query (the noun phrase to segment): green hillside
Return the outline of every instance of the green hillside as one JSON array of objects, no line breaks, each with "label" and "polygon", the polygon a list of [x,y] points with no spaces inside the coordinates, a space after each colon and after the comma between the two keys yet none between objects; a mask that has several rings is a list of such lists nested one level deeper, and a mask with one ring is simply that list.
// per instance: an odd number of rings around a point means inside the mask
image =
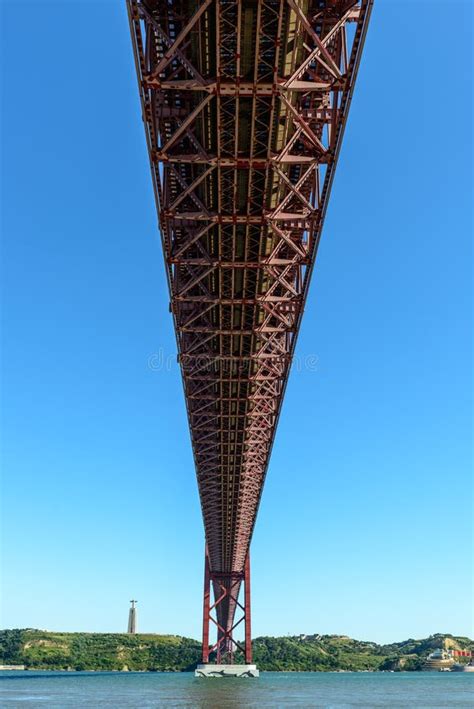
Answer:
[{"label": "green hillside", "polygon": [[[21,664],[30,669],[43,669],[159,671],[191,671],[200,660],[200,643],[192,639],[182,637],[147,634],[130,635],[124,634],[60,633],[30,629],[22,630],[0,630],[0,664]],[[437,634],[422,640],[410,639],[402,642],[385,645],[355,640],[345,636],[317,635],[286,637],[258,637],[253,642],[254,660],[260,670],[293,671],[376,670],[386,669],[402,670],[415,670],[420,669],[424,659],[433,650],[440,647],[474,651],[474,642],[468,638]]]},{"label": "green hillside", "polygon": [[193,669],[200,656],[200,643],[194,640],[177,636],[167,636],[147,634],[129,635],[125,634],[63,633],[27,629],[29,630],[8,630],[0,631],[0,661],[4,664],[22,664],[32,669],[115,670],[164,670],[183,671]]}]

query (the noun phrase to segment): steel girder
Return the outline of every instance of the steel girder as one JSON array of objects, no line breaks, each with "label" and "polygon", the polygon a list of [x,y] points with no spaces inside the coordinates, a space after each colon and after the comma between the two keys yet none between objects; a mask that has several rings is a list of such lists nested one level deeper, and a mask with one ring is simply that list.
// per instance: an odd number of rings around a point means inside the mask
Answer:
[{"label": "steel girder", "polygon": [[[241,652],[247,664],[252,663],[251,630],[250,577],[250,555],[247,554],[243,572],[223,575],[221,573],[213,574],[210,564],[208,551],[206,547],[205,556],[204,587],[203,602],[203,623],[202,660],[203,664],[208,664],[211,653],[215,653],[216,663],[228,662],[233,663],[235,650]],[[235,639],[235,630],[244,623],[244,631],[245,639],[243,644]],[[217,638],[215,644],[209,645],[209,631],[211,622],[215,625]],[[227,619],[229,615],[229,604],[232,604],[233,612],[232,623],[222,625],[220,621],[222,618]],[[244,585],[244,600],[243,604],[239,602],[239,593],[242,582]],[[210,587],[212,583],[215,601],[211,606],[210,600]],[[240,610],[240,618],[235,618],[235,610]]]},{"label": "steel girder", "polygon": [[[301,317],[320,236],[373,0],[249,0],[175,0],[127,0],[143,113],[181,365],[212,578],[218,585],[231,575],[243,573]],[[240,583],[236,583],[217,609],[219,625],[228,630],[232,627]]]}]

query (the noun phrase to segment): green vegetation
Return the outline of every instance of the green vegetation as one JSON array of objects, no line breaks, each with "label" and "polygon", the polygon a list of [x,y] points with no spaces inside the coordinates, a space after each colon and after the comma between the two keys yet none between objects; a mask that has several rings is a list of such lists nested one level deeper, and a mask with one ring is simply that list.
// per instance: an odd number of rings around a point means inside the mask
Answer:
[{"label": "green vegetation", "polygon": [[[148,634],[127,635],[123,634],[58,633],[31,629],[21,630],[0,630],[0,664],[23,664],[29,669],[72,670],[187,671],[193,670],[200,658],[200,643],[189,638]],[[439,647],[474,651],[474,642],[468,638],[437,634],[421,640],[412,640],[385,645],[355,640],[344,636],[326,635],[317,635],[286,637],[260,637],[253,640],[254,660],[261,670],[291,671],[380,670],[419,670],[428,654]]]},{"label": "green vegetation", "polygon": [[123,634],[61,633],[29,629],[25,630],[0,630],[0,664],[23,664],[29,669],[46,669],[99,670],[106,671],[127,669],[131,671],[184,671],[193,669],[200,657],[200,644],[194,640],[176,636],[166,636],[147,634],[128,635]]},{"label": "green vegetation", "polygon": [[359,641],[345,636],[325,635],[314,635],[279,638],[265,637],[256,639],[253,644],[254,658],[259,667],[266,670],[307,671],[335,671],[340,670],[351,671],[378,670],[411,671],[420,670],[428,654],[437,648],[474,650],[474,642],[467,638],[438,634],[422,640],[411,640],[385,645],[379,645],[373,642]]}]

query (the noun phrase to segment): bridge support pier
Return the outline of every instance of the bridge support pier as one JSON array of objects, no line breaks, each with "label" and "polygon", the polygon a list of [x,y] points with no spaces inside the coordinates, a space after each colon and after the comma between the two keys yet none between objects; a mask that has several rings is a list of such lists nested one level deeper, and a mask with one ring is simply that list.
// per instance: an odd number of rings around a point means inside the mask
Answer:
[{"label": "bridge support pier", "polygon": [[[208,551],[206,547],[204,577],[203,612],[202,664],[198,665],[195,675],[199,677],[226,677],[230,676],[241,677],[259,677],[259,672],[252,662],[251,627],[250,559],[248,552],[243,573],[221,574],[213,574],[210,567]],[[245,628],[245,639],[243,645],[234,638],[234,631],[243,621]],[[209,643],[210,627],[211,622],[217,627],[217,640],[211,647]],[[234,653],[238,649],[244,656],[245,664],[234,664]],[[239,592],[243,582],[244,588],[244,604],[239,603]],[[226,617],[230,619],[230,624],[224,627],[219,621],[220,617]],[[211,584],[214,592],[214,602],[211,606]],[[236,611],[241,611],[241,618],[235,619]],[[212,654],[215,662],[209,662]],[[224,613],[220,612],[225,609]]]}]

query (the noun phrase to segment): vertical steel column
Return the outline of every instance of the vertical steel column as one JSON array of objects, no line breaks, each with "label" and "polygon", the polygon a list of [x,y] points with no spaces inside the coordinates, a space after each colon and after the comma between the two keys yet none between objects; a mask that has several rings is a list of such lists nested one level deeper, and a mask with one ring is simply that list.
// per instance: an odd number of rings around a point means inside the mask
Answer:
[{"label": "vertical steel column", "polygon": [[203,609],[203,622],[202,645],[202,663],[207,664],[209,660],[209,627],[210,605],[210,572],[209,559],[207,546],[206,544],[205,555],[204,582]]},{"label": "vertical steel column", "polygon": [[246,664],[252,664],[251,625],[251,606],[250,608],[251,601],[250,578],[250,550],[249,550],[246,558],[244,570],[244,595],[245,617],[245,660]]}]

